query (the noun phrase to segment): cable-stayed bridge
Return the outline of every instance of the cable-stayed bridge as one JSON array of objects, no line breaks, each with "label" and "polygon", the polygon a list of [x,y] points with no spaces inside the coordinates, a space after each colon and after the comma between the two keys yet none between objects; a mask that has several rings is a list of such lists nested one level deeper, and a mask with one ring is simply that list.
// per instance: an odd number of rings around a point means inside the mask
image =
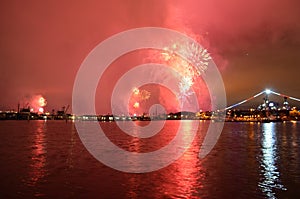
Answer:
[{"label": "cable-stayed bridge", "polygon": [[[296,107],[291,107],[292,101],[300,102],[300,99],[295,97],[290,96],[273,91],[269,89],[266,89],[250,97],[239,102],[229,106],[225,108],[226,116],[226,121],[243,121],[241,122],[248,121],[258,122],[281,121],[300,121],[300,113]],[[253,100],[254,102],[257,97],[259,99],[260,96],[264,96],[259,105],[255,108],[245,109],[241,108],[241,106]],[[283,99],[282,104],[275,101],[270,100],[270,95],[274,95]]]},{"label": "cable-stayed bridge", "polygon": [[[229,106],[225,108],[225,110],[229,110],[235,108],[244,104],[250,101],[255,99],[264,94],[265,94],[264,102],[263,103],[261,109],[266,108],[269,106],[267,105],[272,106],[269,108],[271,108],[276,105],[273,102],[269,101],[269,96],[272,94],[282,97],[283,97],[284,100],[282,108],[289,109],[289,104],[287,100],[291,100],[295,101],[300,102],[300,99],[295,97],[290,96],[273,91],[269,89],[266,89],[250,97],[239,102]],[[263,107],[264,106],[266,107]]]}]

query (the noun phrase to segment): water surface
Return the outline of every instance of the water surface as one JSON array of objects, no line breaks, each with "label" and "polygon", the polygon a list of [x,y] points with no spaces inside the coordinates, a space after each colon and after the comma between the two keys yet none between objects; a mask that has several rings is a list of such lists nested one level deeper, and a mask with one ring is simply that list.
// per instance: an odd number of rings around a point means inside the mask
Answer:
[{"label": "water surface", "polygon": [[[178,160],[169,166],[154,172],[141,174],[133,174],[117,171],[106,166],[95,159],[84,147],[78,136],[74,123],[62,121],[0,121],[0,179],[1,185],[0,198],[7,198],[17,197],[24,198],[40,197],[45,198],[85,198],[89,197],[108,198],[296,198],[300,196],[300,123],[293,122],[279,123],[226,123],[222,133],[214,149],[203,159],[198,159],[198,154],[210,121],[199,121],[200,125],[197,135],[188,151]],[[165,126],[160,133],[151,138],[141,140],[126,135],[119,131],[113,123],[101,123],[102,127],[112,141],[126,150],[136,152],[146,152],[156,150],[169,143],[175,134],[180,121],[167,121]],[[187,131],[186,136],[190,136]]]}]

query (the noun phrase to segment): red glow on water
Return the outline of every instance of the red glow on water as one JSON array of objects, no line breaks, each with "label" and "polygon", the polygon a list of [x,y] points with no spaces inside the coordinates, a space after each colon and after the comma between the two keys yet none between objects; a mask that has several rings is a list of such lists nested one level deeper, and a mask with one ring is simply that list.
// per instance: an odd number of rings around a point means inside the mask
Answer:
[{"label": "red glow on water", "polygon": [[[121,129],[118,126],[115,122],[107,123],[100,122],[99,124],[108,138],[117,146],[127,151],[131,152],[146,153],[158,150],[163,147],[169,144],[176,135],[176,133],[179,127],[180,123],[175,121],[167,121],[170,123],[166,123],[162,129],[153,136],[148,138],[144,138],[134,137],[126,133]],[[136,131],[137,135],[139,132],[136,127],[137,125],[142,127],[148,125],[150,121],[135,121],[131,129],[132,131]],[[154,121],[159,123],[164,121]],[[166,130],[170,128],[173,130]],[[132,124],[127,124],[130,125]]]},{"label": "red glow on water", "polygon": [[27,183],[30,186],[34,186],[38,183],[45,177],[46,173],[45,164],[46,166],[46,158],[47,152],[45,131],[44,124],[41,122],[37,124],[38,126],[34,133],[34,140],[32,144],[31,161],[31,165],[30,163],[31,170],[29,174],[30,176]]}]

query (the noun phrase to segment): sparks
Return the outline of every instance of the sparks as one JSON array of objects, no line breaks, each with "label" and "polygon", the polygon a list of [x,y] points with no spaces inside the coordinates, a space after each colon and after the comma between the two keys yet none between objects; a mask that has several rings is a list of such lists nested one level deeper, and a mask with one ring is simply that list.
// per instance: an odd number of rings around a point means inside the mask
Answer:
[{"label": "sparks", "polygon": [[38,101],[39,106],[43,107],[46,106],[47,102],[45,98],[44,97],[40,97]]},{"label": "sparks", "polygon": [[[194,89],[196,89],[198,94],[200,87],[203,88],[202,85],[198,85],[203,82],[199,79],[207,69],[212,59],[208,51],[196,42],[197,41],[186,40],[179,40],[172,43],[163,47],[163,50],[159,52],[151,51],[147,60],[148,63],[150,59],[152,62],[156,62],[171,67],[179,76],[179,81],[175,86],[177,87],[177,91],[174,93],[181,104],[189,101],[191,96],[195,93]],[[140,98],[138,101],[141,102]]]},{"label": "sparks", "polygon": [[134,89],[133,87],[133,93],[134,95],[138,95],[140,91],[139,90],[139,89],[135,87]]},{"label": "sparks", "polygon": [[139,95],[140,99],[140,100],[145,101],[143,100],[148,100],[150,98],[151,94],[149,91],[145,90],[141,90]]},{"label": "sparks", "polygon": [[133,106],[135,108],[139,108],[139,102],[135,102]]},{"label": "sparks", "polygon": [[162,60],[172,67],[183,77],[178,85],[179,91],[179,96],[187,96],[191,94],[190,89],[195,82],[196,78],[200,76],[207,68],[211,59],[212,59],[208,51],[196,43],[194,42],[188,42],[184,41],[180,43],[174,43],[173,45],[164,48],[167,52],[161,52]]},{"label": "sparks", "polygon": [[181,93],[186,93],[190,88],[193,84],[193,82],[191,78],[191,77],[186,76],[188,77],[183,77],[180,82],[179,85],[180,94]]}]

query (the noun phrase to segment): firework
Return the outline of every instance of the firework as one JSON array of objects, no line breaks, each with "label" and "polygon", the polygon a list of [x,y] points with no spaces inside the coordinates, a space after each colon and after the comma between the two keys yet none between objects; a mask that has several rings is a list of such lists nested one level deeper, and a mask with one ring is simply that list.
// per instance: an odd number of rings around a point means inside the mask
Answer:
[{"label": "firework", "polygon": [[182,78],[178,84],[179,91],[178,96],[183,99],[183,98],[187,97],[193,93],[190,89],[194,84],[196,80],[207,68],[211,57],[207,50],[202,47],[195,42],[185,41],[175,43],[172,45],[164,48],[165,51],[161,53],[161,60],[178,72],[182,77]]},{"label": "firework", "polygon": [[193,82],[191,78],[192,77],[187,76],[185,77],[183,77],[180,82],[179,85],[179,89],[180,93],[186,93],[190,88],[193,84]]},{"label": "firework", "polygon": [[144,101],[149,99],[151,95],[151,93],[149,91],[145,90],[140,90],[139,96],[140,100]]},{"label": "firework", "polygon": [[138,95],[139,93],[139,89],[135,87],[134,89],[133,87],[133,93],[134,95]]},{"label": "firework", "polygon": [[131,104],[134,109],[139,109],[141,105],[144,102],[150,98],[151,94],[149,91],[142,89],[140,89],[136,87],[135,86],[132,90],[131,100]]},{"label": "firework", "polygon": [[[182,42],[173,44],[171,47],[166,47],[165,49],[173,54],[177,54],[180,55],[181,61],[181,63],[177,63],[177,64],[181,64],[184,68],[190,72],[199,76],[207,69],[209,62],[211,59],[211,57],[207,50],[202,47],[195,42],[185,41]],[[168,56],[168,60],[173,59],[171,58],[177,57],[174,55],[170,56],[169,54]],[[179,60],[175,60],[176,62]],[[165,52],[164,55],[166,54]]]},{"label": "firework", "polygon": [[150,98],[151,94],[149,91],[145,90],[141,90],[135,87],[136,88],[131,89],[133,90],[133,97],[135,100],[142,101],[148,100]]},{"label": "firework", "polygon": [[39,106],[43,107],[46,106],[47,102],[45,98],[41,96],[40,96],[38,100],[38,102]]},{"label": "firework", "polygon": [[135,102],[133,106],[135,108],[139,108],[139,102]]},{"label": "firework", "polygon": [[42,113],[44,112],[44,108],[47,104],[47,100],[41,95],[34,95],[26,97],[20,101],[23,103],[23,107],[25,108],[30,107],[30,110],[34,112],[38,112]]},{"label": "firework", "polygon": [[[203,86],[198,84],[201,83],[200,78],[202,74],[206,71],[212,58],[207,50],[198,44],[196,41],[187,40],[183,40],[175,41],[169,45],[164,47],[162,51],[149,51],[148,56],[145,61],[155,63],[159,63],[166,66],[171,67],[178,74],[179,80],[175,85],[178,89],[174,91],[175,96],[179,99],[181,104],[185,102],[189,102],[191,100],[191,96],[196,93],[195,88],[199,94],[199,88]],[[138,101],[142,107],[142,101],[147,99],[150,97],[150,93],[148,92],[143,93],[142,90],[134,90],[132,97],[134,98],[131,105],[133,105],[135,101]],[[165,76],[160,78],[171,78]],[[163,93],[159,93],[163,95]]]}]

